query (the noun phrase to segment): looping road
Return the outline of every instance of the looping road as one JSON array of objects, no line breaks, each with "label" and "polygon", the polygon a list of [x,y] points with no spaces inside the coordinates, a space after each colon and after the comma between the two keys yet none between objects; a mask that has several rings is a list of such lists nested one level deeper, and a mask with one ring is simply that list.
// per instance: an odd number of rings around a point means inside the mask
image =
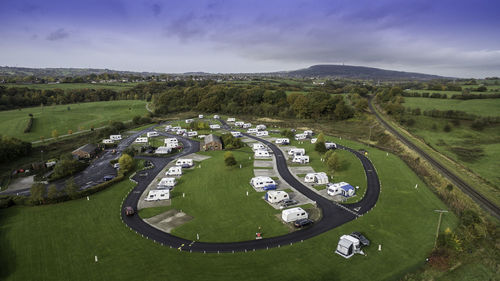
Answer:
[{"label": "looping road", "polygon": [[[199,151],[199,142],[176,136],[183,144],[185,148],[181,153],[171,157],[163,158],[147,157],[155,166],[147,172],[147,176],[141,177],[139,172],[134,178],[138,183],[123,201],[121,212],[122,221],[132,230],[163,245],[185,251],[212,253],[220,253],[243,252],[282,246],[304,241],[353,220],[371,210],[376,204],[380,191],[380,183],[375,169],[370,160],[360,153],[347,147],[339,146],[338,149],[343,149],[351,152],[360,160],[364,168],[367,179],[367,190],[364,197],[359,202],[351,204],[343,204],[335,203],[321,196],[298,181],[290,172],[287,166],[286,159],[281,150],[272,143],[247,134],[246,136],[262,142],[270,148],[276,157],[278,171],[283,179],[297,190],[315,202],[322,212],[322,219],[316,222],[310,227],[281,236],[240,242],[215,243],[192,241],[166,233],[153,227],[142,220],[138,215],[126,216],[124,210],[124,206],[131,206],[136,210],[139,198],[149,184],[167,163],[175,159]],[[224,130],[231,128],[222,121]],[[168,134],[161,131],[161,135],[169,136]]]}]

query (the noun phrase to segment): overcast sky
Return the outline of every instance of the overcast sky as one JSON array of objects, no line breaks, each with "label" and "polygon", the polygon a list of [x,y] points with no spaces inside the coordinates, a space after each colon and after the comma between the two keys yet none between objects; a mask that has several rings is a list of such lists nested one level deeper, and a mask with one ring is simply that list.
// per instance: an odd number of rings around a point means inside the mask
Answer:
[{"label": "overcast sky", "polygon": [[500,76],[500,1],[424,0],[366,0],[327,1],[261,0],[247,1],[239,0],[223,1],[168,0],[1,0],[0,5],[0,65],[32,67],[85,67],[173,73],[194,71],[217,72],[264,72],[304,68],[314,64],[341,63],[459,77]]}]

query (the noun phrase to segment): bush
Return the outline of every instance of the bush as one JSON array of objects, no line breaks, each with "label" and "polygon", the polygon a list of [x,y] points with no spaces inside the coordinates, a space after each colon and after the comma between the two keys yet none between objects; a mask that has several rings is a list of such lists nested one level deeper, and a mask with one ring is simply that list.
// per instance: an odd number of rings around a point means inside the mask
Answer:
[{"label": "bush", "polygon": [[123,154],[119,159],[120,169],[123,173],[127,173],[129,171],[133,168],[134,161],[132,157],[131,156],[127,154]]},{"label": "bush", "polygon": [[230,134],[226,134],[222,136],[221,139],[224,149],[228,150],[237,149],[243,147],[244,145],[240,138],[237,138],[233,136]]},{"label": "bush", "polygon": [[451,130],[451,126],[448,124],[446,124],[443,129],[444,132],[450,132]]},{"label": "bush", "polygon": [[482,130],[486,127],[487,123],[484,119],[479,118],[479,119],[474,120],[472,124],[471,123],[471,128],[475,130],[481,131]]},{"label": "bush", "polygon": [[293,139],[295,135],[294,132],[290,131],[292,130],[285,129],[281,131],[281,135],[288,138]]},{"label": "bush", "polygon": [[29,133],[31,131],[34,120],[33,116],[32,115],[33,114],[29,114],[31,115],[29,119],[27,125],[24,130],[24,133]]},{"label": "bush", "polygon": [[224,161],[226,166],[235,166],[237,163],[235,158],[232,152],[228,151],[224,153]]}]

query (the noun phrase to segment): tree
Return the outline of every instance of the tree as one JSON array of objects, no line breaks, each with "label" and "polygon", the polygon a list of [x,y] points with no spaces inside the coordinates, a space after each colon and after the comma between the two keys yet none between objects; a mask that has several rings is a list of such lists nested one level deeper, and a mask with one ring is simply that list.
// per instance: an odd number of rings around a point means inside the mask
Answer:
[{"label": "tree", "polygon": [[332,173],[341,169],[342,165],[342,164],[337,152],[332,150],[329,150],[325,155],[325,162],[328,170]]},{"label": "tree", "polygon": [[123,154],[119,159],[120,169],[123,173],[126,173],[132,169],[133,165],[134,162],[132,157],[131,156],[127,154]]},{"label": "tree", "polygon": [[33,184],[30,190],[30,198],[32,202],[38,204],[42,204],[44,199],[45,192],[46,190],[44,185],[40,183],[37,183]]},{"label": "tree", "polygon": [[319,152],[320,153],[325,153],[326,151],[325,141],[324,134],[322,133],[320,133],[317,139],[315,146],[315,150]]},{"label": "tree", "polygon": [[75,199],[78,198],[78,191],[79,187],[76,184],[73,177],[70,177],[65,183],[65,189],[66,193],[71,199]]},{"label": "tree", "polygon": [[58,131],[55,129],[52,131],[52,137],[56,139],[58,139],[59,135]]},{"label": "tree", "polygon": [[224,161],[226,166],[235,166],[237,163],[235,158],[232,152],[228,151],[224,153]]},{"label": "tree", "polygon": [[49,200],[53,201],[59,197],[59,191],[57,189],[56,185],[53,184],[48,187],[48,191],[47,196]]}]

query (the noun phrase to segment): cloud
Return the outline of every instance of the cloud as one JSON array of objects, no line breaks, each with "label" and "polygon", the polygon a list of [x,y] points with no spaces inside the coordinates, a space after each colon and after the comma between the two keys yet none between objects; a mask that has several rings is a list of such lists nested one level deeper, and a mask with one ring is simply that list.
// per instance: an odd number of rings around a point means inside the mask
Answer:
[{"label": "cloud", "polygon": [[62,40],[68,37],[69,37],[70,34],[63,28],[60,28],[50,33],[46,38],[47,40],[51,41],[55,41]]},{"label": "cloud", "polygon": [[162,6],[160,4],[156,3],[154,3],[151,7],[151,9],[153,13],[154,16],[157,17],[161,14],[162,10]]}]

